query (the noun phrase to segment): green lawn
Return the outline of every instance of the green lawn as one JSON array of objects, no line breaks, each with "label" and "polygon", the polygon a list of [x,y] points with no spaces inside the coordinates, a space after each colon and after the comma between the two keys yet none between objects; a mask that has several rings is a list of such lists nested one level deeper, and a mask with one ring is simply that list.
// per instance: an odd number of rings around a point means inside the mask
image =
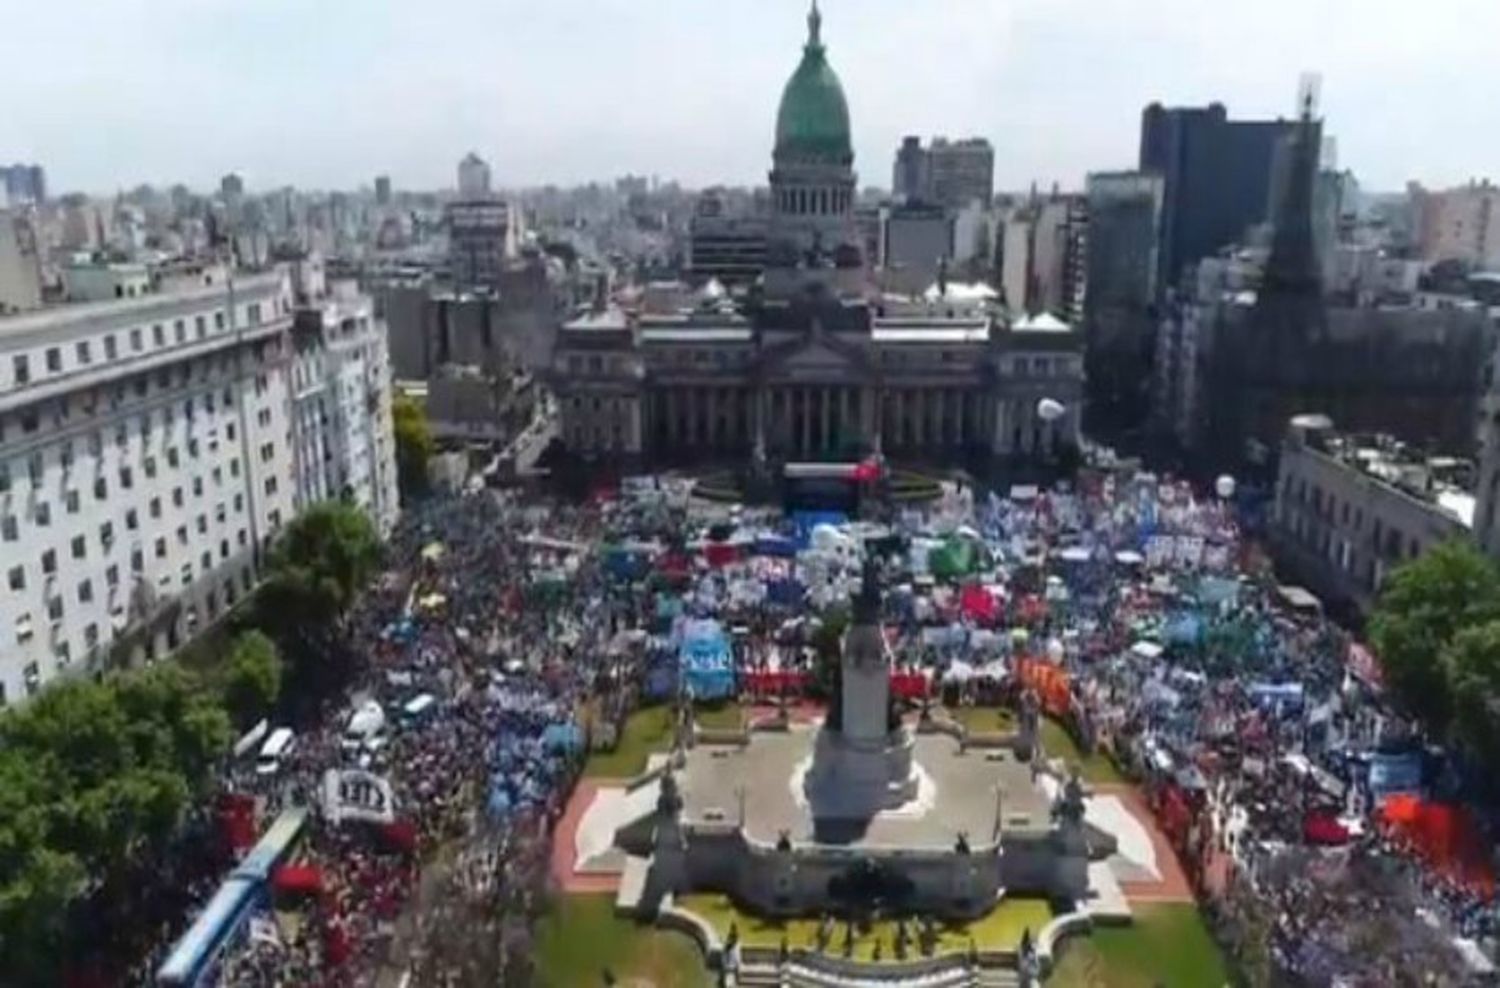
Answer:
[{"label": "green lawn", "polygon": [[[724,895],[704,893],[681,896],[677,900],[678,906],[694,913],[714,927],[722,939],[727,937],[731,924],[737,924],[741,942],[751,946],[778,947],[785,936],[789,947],[809,947],[815,944],[819,921],[815,919],[774,920],[742,912]],[[980,949],[1009,949],[1019,944],[1023,931],[1029,927],[1035,936],[1051,918],[1051,906],[1043,899],[1016,898],[1005,900],[987,915],[971,923],[957,923],[941,927],[939,951],[967,951],[971,938]],[[854,957],[868,961],[872,959],[876,941],[881,942],[884,959],[895,960],[894,947],[897,924],[889,919],[873,923],[870,932],[856,936]],[[841,952],[845,927],[839,924],[830,949]],[[909,932],[915,936],[915,928],[908,926]]]},{"label": "green lawn", "polygon": [[1220,988],[1231,983],[1226,963],[1194,904],[1159,904],[1136,906],[1132,925],[1120,927],[1096,927],[1090,935],[1065,939],[1060,958],[1045,988]]},{"label": "green lawn", "polygon": [[593,753],[586,762],[584,776],[620,779],[630,778],[644,771],[648,755],[669,750],[673,742],[672,710],[670,706],[661,705],[639,709],[628,716],[620,742],[614,751]]},{"label": "green lawn", "polygon": [[1084,755],[1062,724],[1050,718],[1044,718],[1041,723],[1041,737],[1046,758],[1062,758],[1065,763],[1071,765],[1076,764],[1080,767],[1082,778],[1088,783],[1118,784],[1126,781],[1111,761],[1103,754]]},{"label": "green lawn", "polygon": [[952,720],[966,727],[970,732],[987,734],[1004,733],[1015,729],[1016,721],[1014,713],[1007,708],[976,706],[960,706],[958,707],[944,707],[945,712]]},{"label": "green lawn", "polygon": [[591,988],[604,985],[604,973],[607,969],[621,985],[643,988],[709,988],[714,983],[696,943],[686,935],[644,926],[614,915],[614,895],[560,895],[539,924],[537,940],[538,985],[542,988]]}]

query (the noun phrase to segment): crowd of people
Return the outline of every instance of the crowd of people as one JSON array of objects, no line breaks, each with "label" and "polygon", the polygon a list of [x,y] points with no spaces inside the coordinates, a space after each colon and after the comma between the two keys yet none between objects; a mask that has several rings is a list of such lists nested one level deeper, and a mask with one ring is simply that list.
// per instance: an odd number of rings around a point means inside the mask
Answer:
[{"label": "crowd of people", "polygon": [[[1496,928],[1485,862],[1428,847],[1410,815],[1431,772],[1410,772],[1423,751],[1383,702],[1372,662],[1308,598],[1277,585],[1238,531],[1231,499],[1146,475],[1092,470],[1068,487],[981,495],[950,485],[936,505],[886,510],[878,522],[788,517],[776,512],[694,506],[654,485],[573,506],[482,492],[430,502],[407,515],[388,544],[389,570],[347,619],[345,633],[362,669],[339,716],[306,733],[278,775],[235,772],[233,786],[254,796],[265,817],[290,804],[319,806],[292,866],[317,874],[312,887],[276,892],[301,896],[300,922],[288,930],[263,915],[223,967],[228,984],[358,983],[382,965],[427,972],[474,961],[449,942],[464,916],[529,961],[525,931],[542,906],[551,823],[560,815],[587,748],[607,743],[639,701],[684,691],[697,698],[820,695],[819,630],[853,593],[867,555],[879,557],[900,697],[988,703],[1029,688],[1086,750],[1101,749],[1140,781],[1159,822],[1232,944],[1261,945],[1280,974],[1314,984],[1382,982],[1392,970],[1428,970],[1454,984],[1486,965]],[[390,789],[386,814],[327,813],[330,771],[374,774]],[[374,700],[390,716],[379,745],[347,744],[348,713]],[[405,716],[425,696],[431,712]]]},{"label": "crowd of people", "polygon": [[[478,896],[497,909],[531,917],[541,905],[549,827],[562,809],[585,748],[580,716],[608,648],[593,617],[603,601],[586,552],[560,541],[542,549],[526,541],[544,518],[548,531],[583,537],[597,513],[563,506],[538,509],[486,492],[421,505],[404,519],[387,544],[388,571],[347,618],[344,636],[358,658],[358,674],[337,714],[303,734],[275,774],[257,773],[251,756],[230,771],[229,788],[256,799],[261,830],[287,806],[312,806],[306,833],[271,885],[276,908],[251,919],[249,936],[223,960],[221,982],[234,985],[365,984],[380,968],[409,969],[443,963],[429,944],[445,933],[428,920],[446,914],[444,895]],[[378,703],[382,726],[351,738],[352,717]],[[352,811],[331,805],[347,779],[366,780]],[[422,896],[425,878],[433,900],[413,903]],[[464,955],[451,950],[451,964],[462,966]]]}]

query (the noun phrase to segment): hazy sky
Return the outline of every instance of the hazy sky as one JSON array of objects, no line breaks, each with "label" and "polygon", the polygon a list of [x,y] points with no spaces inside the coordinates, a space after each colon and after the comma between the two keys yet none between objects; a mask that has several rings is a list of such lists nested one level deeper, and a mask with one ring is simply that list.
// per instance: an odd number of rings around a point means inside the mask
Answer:
[{"label": "hazy sky", "polygon": [[[399,188],[452,186],[456,161],[472,147],[491,162],[498,185],[567,184],[636,171],[697,184],[764,182],[779,94],[805,36],[803,0],[0,0],[0,62],[7,78],[0,120],[0,159],[44,162],[52,189],[108,192],[144,181],[210,186],[226,171],[240,171],[250,186],[355,187],[389,172]],[[903,133],[988,136],[997,149],[997,186],[1018,189],[1033,181],[1078,186],[1088,170],[1134,167],[1142,105],[1224,101],[1233,117],[1290,114],[1300,71],[1320,71],[1327,132],[1337,136],[1340,164],[1354,169],[1365,188],[1397,188],[1410,177],[1441,186],[1500,170],[1500,0],[822,0],[829,56],[849,97],[861,181],[888,185],[894,148]]]}]

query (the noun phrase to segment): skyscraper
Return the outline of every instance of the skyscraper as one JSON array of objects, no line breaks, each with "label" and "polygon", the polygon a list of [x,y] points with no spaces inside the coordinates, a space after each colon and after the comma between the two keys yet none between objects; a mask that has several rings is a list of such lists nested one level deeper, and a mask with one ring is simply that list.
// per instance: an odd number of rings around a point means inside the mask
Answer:
[{"label": "skyscraper", "polygon": [[930,190],[927,153],[922,146],[919,136],[906,136],[896,153],[892,184],[893,197],[900,202],[915,203],[925,201]]},{"label": "skyscraper", "polygon": [[1314,232],[1315,190],[1319,168],[1321,123],[1312,116],[1310,103],[1295,128],[1284,192],[1273,217],[1271,250],[1252,298],[1221,308],[1215,318],[1203,392],[1212,397],[1201,408],[1209,426],[1204,453],[1220,466],[1238,465],[1268,480],[1290,417],[1310,413],[1326,415],[1348,432],[1387,432],[1430,448],[1467,454],[1472,447],[1482,390],[1481,373],[1490,353],[1492,330],[1482,309],[1365,307],[1331,304],[1325,297]]},{"label": "skyscraper", "polygon": [[1160,175],[1137,172],[1090,173],[1087,180],[1089,223],[1085,325],[1087,344],[1088,424],[1091,431],[1104,437],[1130,431],[1144,423],[1148,410],[1156,292],[1163,181]]},{"label": "skyscraper", "polygon": [[19,205],[25,203],[43,203],[46,199],[46,187],[45,174],[41,165],[17,163],[8,167],[0,166],[0,189],[4,194],[4,198],[0,200],[0,205],[4,205],[6,200],[13,205]]},{"label": "skyscraper", "polygon": [[1239,242],[1248,228],[1266,220],[1273,161],[1278,143],[1297,126],[1294,121],[1230,121],[1224,104],[1214,103],[1206,107],[1165,108],[1157,102],[1146,107],[1142,115],[1139,170],[1161,174],[1164,184],[1158,284],[1159,293],[1176,284],[1188,266],[1228,245]]},{"label": "skyscraper", "polygon": [[387,175],[380,175],[375,178],[374,186],[376,203],[380,206],[384,206],[389,205],[391,198],[391,178]]},{"label": "skyscraper", "polygon": [[491,173],[489,165],[472,150],[458,165],[458,191],[461,198],[468,199],[476,199],[488,197],[491,192]]},{"label": "skyscraper", "polygon": [[976,200],[987,207],[993,196],[994,152],[987,139],[975,137],[953,141],[943,137],[933,138],[927,152],[930,192],[933,201],[953,209],[961,208]]}]

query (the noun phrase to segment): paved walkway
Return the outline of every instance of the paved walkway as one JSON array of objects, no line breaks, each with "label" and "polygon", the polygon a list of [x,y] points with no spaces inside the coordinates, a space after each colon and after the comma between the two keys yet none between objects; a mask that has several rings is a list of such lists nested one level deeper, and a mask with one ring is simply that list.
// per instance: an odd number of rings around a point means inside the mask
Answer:
[{"label": "paved walkway", "polygon": [[1148,805],[1135,786],[1127,784],[1101,784],[1093,787],[1096,792],[1116,796],[1150,835],[1155,853],[1155,866],[1161,877],[1156,881],[1121,881],[1120,885],[1131,904],[1194,902],[1195,896],[1175,851],[1158,825]]},{"label": "paved walkway", "polygon": [[625,780],[580,779],[554,832],[551,852],[550,871],[555,882],[565,893],[609,893],[618,890],[620,875],[596,872],[584,873],[576,870],[576,843],[578,828],[585,813],[602,787],[624,786]]}]

